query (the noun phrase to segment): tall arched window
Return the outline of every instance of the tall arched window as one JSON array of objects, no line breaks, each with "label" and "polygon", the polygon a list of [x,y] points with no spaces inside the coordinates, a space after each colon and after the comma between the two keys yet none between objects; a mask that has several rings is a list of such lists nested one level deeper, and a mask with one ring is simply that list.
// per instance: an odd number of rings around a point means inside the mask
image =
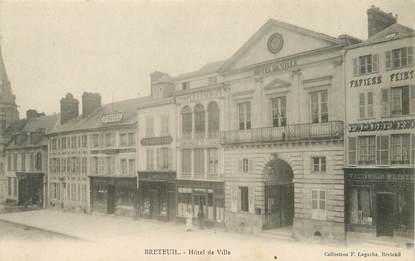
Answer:
[{"label": "tall arched window", "polygon": [[182,109],[182,131],[183,139],[191,139],[192,137],[192,112],[190,107],[186,106]]},{"label": "tall arched window", "polygon": [[210,102],[208,105],[208,110],[207,108],[208,116],[208,137],[210,138],[214,138],[218,137],[219,131],[219,110],[218,106],[216,102]]},{"label": "tall arched window", "polygon": [[198,103],[195,107],[194,111],[195,125],[195,138],[200,139],[204,139],[205,137],[205,111],[203,105],[199,104]]}]

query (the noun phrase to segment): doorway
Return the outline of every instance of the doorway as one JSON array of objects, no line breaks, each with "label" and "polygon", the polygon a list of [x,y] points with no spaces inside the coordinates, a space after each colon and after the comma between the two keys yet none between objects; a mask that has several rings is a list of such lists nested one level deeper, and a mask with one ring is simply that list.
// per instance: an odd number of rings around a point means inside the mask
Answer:
[{"label": "doorway", "polygon": [[115,212],[115,185],[108,185],[107,190],[108,194],[107,209],[107,213],[110,214],[114,214]]},{"label": "doorway", "polygon": [[393,236],[393,194],[391,193],[377,193],[376,196],[376,235],[379,236]]},{"label": "doorway", "polygon": [[268,180],[264,185],[264,197],[265,205],[264,212],[265,222],[263,228],[266,229],[271,229],[291,226],[293,224],[294,214],[294,195],[293,172],[289,164],[283,160],[276,158],[274,158],[267,163],[264,169],[264,175]]},{"label": "doorway", "polygon": [[157,218],[160,214],[160,205],[159,194],[159,190],[155,190],[155,189],[150,191],[151,193],[151,199],[150,210],[150,214],[151,218]]},{"label": "doorway", "polygon": [[207,215],[208,215],[207,211],[206,200],[206,195],[204,194],[194,194],[193,197],[193,214],[195,217],[199,217],[198,216],[199,211],[202,211],[204,219],[205,220]]}]

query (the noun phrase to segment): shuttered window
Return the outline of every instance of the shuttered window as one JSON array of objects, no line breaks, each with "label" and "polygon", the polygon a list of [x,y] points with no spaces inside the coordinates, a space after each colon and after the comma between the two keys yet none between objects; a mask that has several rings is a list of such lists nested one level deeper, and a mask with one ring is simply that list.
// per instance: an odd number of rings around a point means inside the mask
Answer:
[{"label": "shuttered window", "polygon": [[389,163],[389,136],[377,136],[377,165],[388,165]]},{"label": "shuttered window", "polygon": [[356,143],[356,137],[349,137],[348,140],[348,161],[349,165],[356,165],[357,148]]},{"label": "shuttered window", "polygon": [[190,175],[191,173],[191,158],[192,160],[191,154],[191,150],[189,149],[183,149],[182,152],[182,169],[183,175]]},{"label": "shuttered window", "polygon": [[311,218],[313,219],[322,220],[326,220],[326,192],[322,190],[312,190],[311,197]]},{"label": "shuttered window", "polygon": [[249,194],[248,187],[239,187],[240,195],[240,211],[244,212],[248,212],[249,210]]},{"label": "shuttered window", "polygon": [[399,134],[395,135],[391,135],[391,163],[394,164],[409,164],[410,162],[410,135],[408,134]]},{"label": "shuttered window", "polygon": [[358,138],[359,158],[358,164],[361,165],[368,165],[375,164],[375,158],[376,149],[375,136],[361,136]]}]

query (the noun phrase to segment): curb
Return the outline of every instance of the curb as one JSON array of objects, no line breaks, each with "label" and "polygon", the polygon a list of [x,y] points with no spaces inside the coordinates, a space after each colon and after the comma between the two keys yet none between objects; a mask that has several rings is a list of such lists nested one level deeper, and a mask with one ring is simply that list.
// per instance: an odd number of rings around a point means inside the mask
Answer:
[{"label": "curb", "polygon": [[93,241],[79,237],[71,235],[64,233],[51,230],[38,227],[32,225],[28,225],[26,224],[13,221],[7,220],[0,218],[0,222],[3,222],[15,225],[27,227],[33,229],[39,230],[45,232],[54,234],[58,235],[72,239],[83,241],[87,242],[94,243]]}]

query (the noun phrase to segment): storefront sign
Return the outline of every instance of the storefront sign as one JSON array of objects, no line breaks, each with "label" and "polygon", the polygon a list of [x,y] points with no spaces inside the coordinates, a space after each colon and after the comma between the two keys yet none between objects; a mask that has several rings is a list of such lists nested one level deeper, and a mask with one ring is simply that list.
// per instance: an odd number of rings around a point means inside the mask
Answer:
[{"label": "storefront sign", "polygon": [[375,77],[364,78],[353,80],[350,81],[350,87],[355,88],[355,87],[359,87],[373,85],[381,84],[382,82],[382,76],[373,76]]},{"label": "storefront sign", "polygon": [[254,74],[257,75],[264,75],[269,74],[275,72],[286,70],[294,67],[297,66],[297,61],[295,60],[288,60],[290,61],[272,63],[270,64],[259,67],[254,70]]},{"label": "storefront sign", "polygon": [[111,114],[106,114],[101,117],[101,121],[104,123],[109,123],[118,122],[122,120],[123,118],[123,114],[121,113],[109,113]]},{"label": "storefront sign", "polygon": [[[362,87],[381,84],[382,82],[382,76],[375,76],[371,77],[363,78],[352,80],[349,83],[349,84],[351,88]],[[410,80],[414,79],[414,70],[410,70],[406,71],[403,71],[391,73],[389,76],[389,82],[397,82],[406,80]]]},{"label": "storefront sign", "polygon": [[155,137],[145,138],[141,139],[141,145],[145,146],[160,145],[171,144],[173,140],[174,139],[170,136],[163,136],[161,137]]},{"label": "storefront sign", "polygon": [[368,181],[379,182],[398,182],[402,183],[409,182],[414,182],[414,175],[412,174],[400,174],[380,173],[369,173],[371,174],[365,173],[350,173],[346,175],[348,176],[347,177],[352,180]]},{"label": "storefront sign", "polygon": [[394,73],[390,74],[390,82],[395,82],[405,80],[414,79],[414,70],[410,70],[412,71],[407,71]]},{"label": "storefront sign", "polygon": [[407,119],[403,120],[382,121],[366,123],[361,123],[349,124],[349,132],[355,132],[374,131],[395,130],[407,129],[411,129],[415,128],[415,119]]},{"label": "storefront sign", "polygon": [[212,90],[204,91],[190,94],[181,96],[178,96],[176,99],[177,103],[181,104],[184,103],[189,103],[191,102],[203,100],[215,98],[219,97],[223,95],[222,89],[214,89]]}]

